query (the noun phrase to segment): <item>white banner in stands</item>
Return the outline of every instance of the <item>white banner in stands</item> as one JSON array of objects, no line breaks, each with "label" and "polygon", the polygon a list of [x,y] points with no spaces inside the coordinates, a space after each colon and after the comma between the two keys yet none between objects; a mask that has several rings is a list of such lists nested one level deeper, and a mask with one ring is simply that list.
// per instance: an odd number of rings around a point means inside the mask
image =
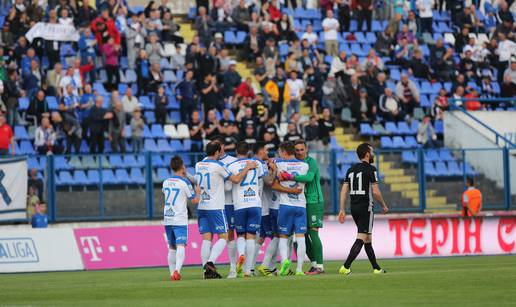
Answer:
[{"label": "white banner in stands", "polygon": [[83,266],[80,254],[71,228],[67,229],[61,228],[59,229],[28,229],[2,230],[0,233],[0,273],[19,272],[56,271],[79,270],[83,270]]},{"label": "white banner in stands", "polygon": [[27,183],[28,179],[26,158],[23,157],[19,158],[12,158],[0,159],[0,220],[21,219],[26,218],[27,190]]},{"label": "white banner in stands", "polygon": [[25,36],[29,42],[32,42],[34,38],[42,38],[46,40],[59,41],[78,41],[80,37],[79,33],[75,27],[69,25],[55,24],[46,23],[42,22],[39,22],[31,28],[25,35]]}]

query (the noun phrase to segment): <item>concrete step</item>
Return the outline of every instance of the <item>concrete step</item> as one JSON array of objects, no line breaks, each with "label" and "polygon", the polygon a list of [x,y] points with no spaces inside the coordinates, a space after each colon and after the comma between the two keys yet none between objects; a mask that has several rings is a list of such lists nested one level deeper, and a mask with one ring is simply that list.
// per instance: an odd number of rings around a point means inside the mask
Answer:
[{"label": "concrete step", "polygon": [[[396,184],[391,184],[390,187],[392,191],[398,191],[400,192],[409,191],[413,190],[418,191],[419,187],[420,186],[416,183],[394,183]],[[414,203],[418,203],[420,201],[418,199],[414,200],[413,198],[414,202]]]},{"label": "concrete step", "polygon": [[[412,183],[416,182],[415,178],[413,176],[409,176],[406,175],[402,176],[385,176],[385,179],[384,177],[383,181],[388,184],[401,183]],[[382,171],[381,171],[382,173],[384,172]]]},{"label": "concrete step", "polygon": [[403,176],[405,175],[403,171],[403,169],[391,169],[389,170],[385,170],[381,172],[386,176]]}]

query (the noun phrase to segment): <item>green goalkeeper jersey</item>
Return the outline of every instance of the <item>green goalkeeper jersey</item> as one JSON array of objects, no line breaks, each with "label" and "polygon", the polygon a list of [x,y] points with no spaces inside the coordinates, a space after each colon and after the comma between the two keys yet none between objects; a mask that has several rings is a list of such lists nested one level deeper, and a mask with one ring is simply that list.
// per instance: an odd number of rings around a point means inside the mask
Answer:
[{"label": "green goalkeeper jersey", "polygon": [[301,182],[305,183],[305,195],[307,204],[313,204],[324,203],[324,199],[323,194],[320,183],[320,175],[319,168],[316,162],[316,160],[309,156],[304,160],[309,166],[308,172],[304,175],[295,175],[295,181]]}]

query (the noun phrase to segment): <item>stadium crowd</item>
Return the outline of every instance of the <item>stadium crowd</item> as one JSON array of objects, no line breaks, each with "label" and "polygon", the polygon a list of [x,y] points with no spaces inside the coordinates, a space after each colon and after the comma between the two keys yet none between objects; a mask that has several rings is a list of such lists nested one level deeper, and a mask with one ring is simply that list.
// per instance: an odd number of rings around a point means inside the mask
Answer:
[{"label": "stadium crowd", "polygon": [[[483,12],[473,4],[466,5],[461,1],[420,1],[322,0],[312,19],[302,25],[291,13],[301,8],[296,1],[262,1],[198,0],[193,26],[197,33],[191,42],[184,42],[178,31],[180,27],[172,13],[170,1],[151,2],[142,10],[131,9],[122,1],[112,0],[96,2],[95,7],[84,1],[59,0],[50,2],[15,0],[3,20],[0,54],[0,78],[1,108],[6,117],[1,126],[34,125],[34,150],[39,153],[79,153],[85,140],[90,153],[104,153],[106,137],[113,152],[145,150],[142,137],[146,125],[171,123],[171,104],[179,104],[180,122],[188,124],[193,151],[202,150],[203,140],[219,135],[224,136],[229,151],[237,140],[265,141],[272,150],[279,144],[279,123],[288,122],[285,140],[302,138],[325,149],[336,126],[335,115],[348,108],[355,123],[412,120],[416,108],[422,108],[433,119],[441,119],[450,98],[467,98],[514,97],[516,84],[516,51],[513,1],[484,1]],[[241,77],[230,54],[233,44],[225,42],[227,30],[246,31],[242,55],[254,69],[254,79]],[[78,41],[58,41],[42,34],[31,33],[39,23],[74,28],[79,36]],[[452,38],[435,35],[437,15],[449,16]],[[430,85],[435,91],[429,108],[422,105],[421,84]],[[471,99],[464,105],[469,111],[493,107]],[[2,128],[2,149],[8,149],[13,132]],[[299,115],[300,104],[310,105],[313,116],[305,120]],[[25,117],[20,117],[20,98],[29,99]],[[142,113],[149,100],[154,114]],[[56,111],[50,105],[54,100],[58,106]],[[421,125],[431,126],[431,122],[423,121]],[[373,29],[377,21],[382,27]]]}]

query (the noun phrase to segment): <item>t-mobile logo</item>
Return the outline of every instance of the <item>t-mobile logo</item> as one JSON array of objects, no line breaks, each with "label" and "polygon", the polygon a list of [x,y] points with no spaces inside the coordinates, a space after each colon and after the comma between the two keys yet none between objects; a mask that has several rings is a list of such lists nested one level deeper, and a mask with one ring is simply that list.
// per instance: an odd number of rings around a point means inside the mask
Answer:
[{"label": "t-mobile logo", "polygon": [[102,248],[100,244],[99,240],[97,236],[87,236],[85,237],[81,237],[80,240],[83,250],[84,254],[91,254],[91,258],[90,261],[93,262],[98,262],[103,260],[99,256],[102,252]]}]

